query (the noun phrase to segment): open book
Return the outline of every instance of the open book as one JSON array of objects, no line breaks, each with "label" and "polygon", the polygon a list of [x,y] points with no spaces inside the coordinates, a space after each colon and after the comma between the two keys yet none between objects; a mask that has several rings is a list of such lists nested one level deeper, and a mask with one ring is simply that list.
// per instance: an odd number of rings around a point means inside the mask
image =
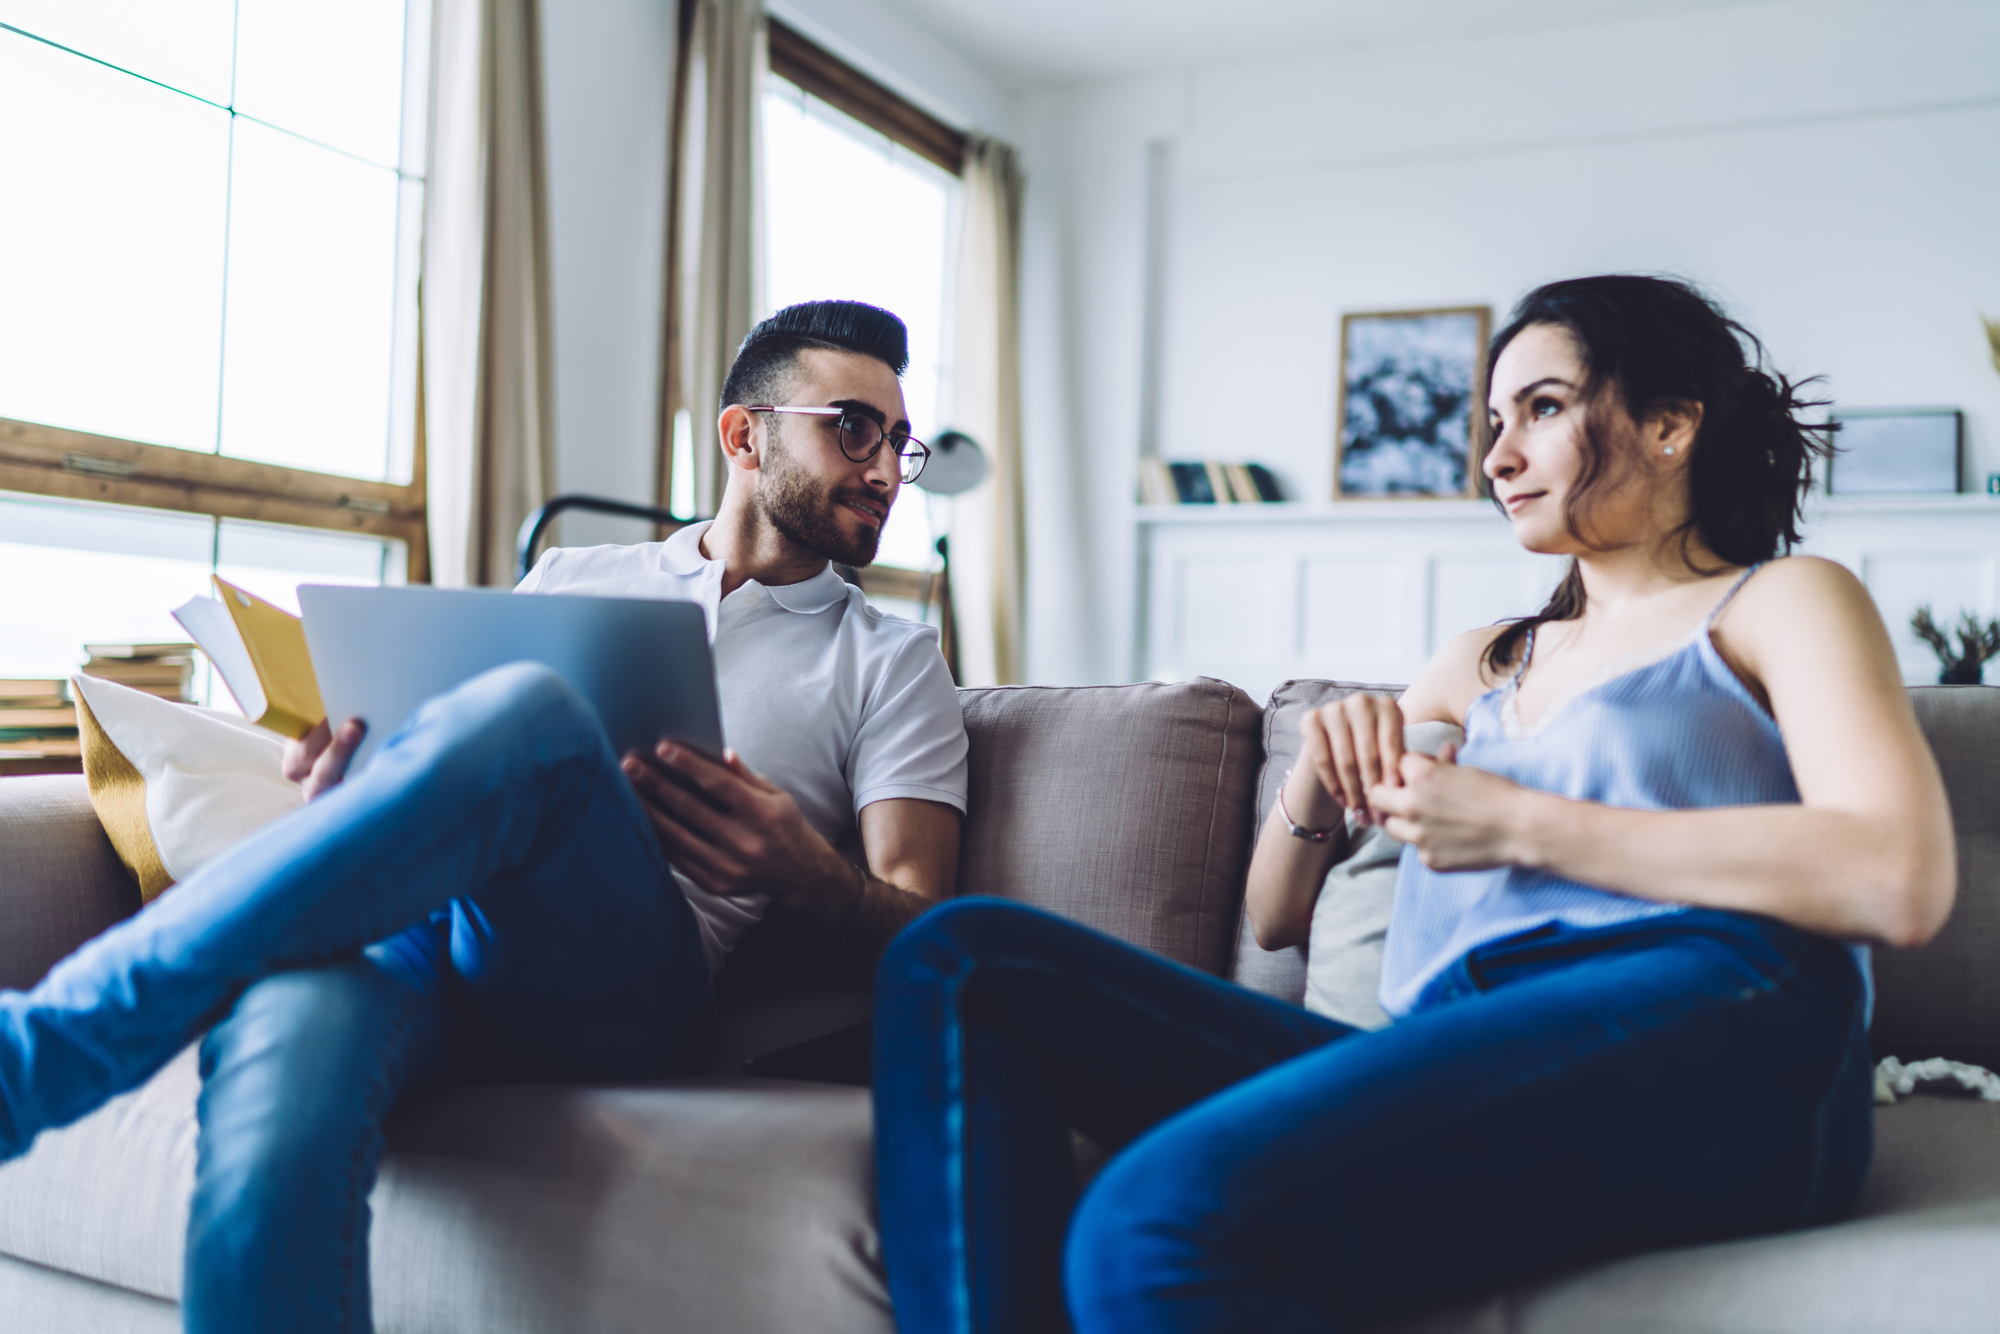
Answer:
[{"label": "open book", "polygon": [[302,738],[326,717],[301,619],[223,580],[212,576],[218,598],[195,597],[172,613],[209,658],[249,720],[288,737]]}]

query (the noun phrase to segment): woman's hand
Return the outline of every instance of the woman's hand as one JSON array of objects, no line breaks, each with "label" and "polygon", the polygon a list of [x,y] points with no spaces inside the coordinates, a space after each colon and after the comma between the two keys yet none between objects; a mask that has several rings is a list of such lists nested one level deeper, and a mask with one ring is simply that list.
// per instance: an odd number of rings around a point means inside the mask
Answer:
[{"label": "woman's hand", "polygon": [[1400,766],[1404,758],[1404,715],[1396,699],[1358,692],[1308,713],[1301,720],[1302,747],[1299,761],[1285,795],[1295,820],[1313,826],[1319,822],[1299,808],[1320,806],[1300,784],[1309,776],[1317,779],[1318,789],[1341,808],[1354,812],[1360,824],[1374,824],[1379,816],[1369,793],[1378,786],[1397,787],[1402,781]]},{"label": "woman's hand", "polygon": [[328,720],[323,720],[303,738],[286,740],[281,771],[288,780],[299,784],[306,800],[311,801],[341,782],[354,752],[365,736],[367,725],[358,719],[348,719],[335,734]]},{"label": "woman's hand", "polygon": [[1447,743],[1435,759],[1413,753],[1401,757],[1399,785],[1379,784],[1370,791],[1371,802],[1391,836],[1416,847],[1425,866],[1442,871],[1481,870],[1525,861],[1517,839],[1521,804],[1536,795],[1508,780],[1480,770],[1458,766],[1455,746]]}]

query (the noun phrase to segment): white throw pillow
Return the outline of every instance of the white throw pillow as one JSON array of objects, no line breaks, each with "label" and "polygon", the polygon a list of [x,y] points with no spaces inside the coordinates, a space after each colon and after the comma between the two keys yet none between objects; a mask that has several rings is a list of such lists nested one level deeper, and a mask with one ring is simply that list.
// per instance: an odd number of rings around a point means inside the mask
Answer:
[{"label": "white throw pillow", "polygon": [[[1329,870],[1315,905],[1310,932],[1305,1008],[1359,1029],[1385,1028],[1390,1022],[1378,999],[1386,935],[1392,913],[1399,860],[1404,845],[1379,826],[1363,828],[1349,822],[1349,854]],[[1405,728],[1405,750],[1435,756],[1445,743],[1463,744],[1463,730],[1451,723],[1427,722]]]},{"label": "white throw pillow", "polygon": [[281,775],[283,738],[235,715],[173,702],[96,677],[72,677],[91,801],[119,857],[137,881],[147,902],[255,829],[302,804],[301,790]]}]

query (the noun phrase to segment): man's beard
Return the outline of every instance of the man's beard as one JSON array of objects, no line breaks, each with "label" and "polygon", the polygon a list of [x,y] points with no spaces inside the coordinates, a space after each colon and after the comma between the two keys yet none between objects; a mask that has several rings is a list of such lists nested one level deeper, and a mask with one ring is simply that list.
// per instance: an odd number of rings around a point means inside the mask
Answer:
[{"label": "man's beard", "polygon": [[875,559],[879,544],[881,527],[865,528],[858,537],[844,532],[836,508],[836,494],[825,489],[804,469],[792,460],[788,451],[771,440],[762,463],[763,482],[757,493],[759,507],[772,526],[792,543],[823,558],[853,567],[867,566]]}]

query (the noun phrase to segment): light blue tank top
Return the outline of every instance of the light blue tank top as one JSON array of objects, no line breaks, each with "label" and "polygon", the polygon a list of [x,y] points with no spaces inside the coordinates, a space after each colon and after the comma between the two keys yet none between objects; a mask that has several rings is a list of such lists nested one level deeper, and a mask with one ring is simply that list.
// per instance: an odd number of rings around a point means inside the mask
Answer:
[{"label": "light blue tank top", "polygon": [[[1775,722],[1722,660],[1709,634],[1714,620],[1759,566],[1745,573],[1689,637],[1656,659],[1594,683],[1550,705],[1532,727],[1518,725],[1513,702],[1534,649],[1532,631],[1513,679],[1476,699],[1467,712],[1459,762],[1555,795],[1624,808],[1687,809],[1799,802],[1787,752]],[[1554,922],[1591,929],[1685,911],[1687,906],[1636,898],[1523,867],[1448,873],[1426,869],[1413,847],[1404,847],[1387,943],[1379,999],[1390,1016],[1406,1016],[1436,976],[1474,948]],[[1853,947],[1865,981],[1868,975],[1866,947]]]}]

